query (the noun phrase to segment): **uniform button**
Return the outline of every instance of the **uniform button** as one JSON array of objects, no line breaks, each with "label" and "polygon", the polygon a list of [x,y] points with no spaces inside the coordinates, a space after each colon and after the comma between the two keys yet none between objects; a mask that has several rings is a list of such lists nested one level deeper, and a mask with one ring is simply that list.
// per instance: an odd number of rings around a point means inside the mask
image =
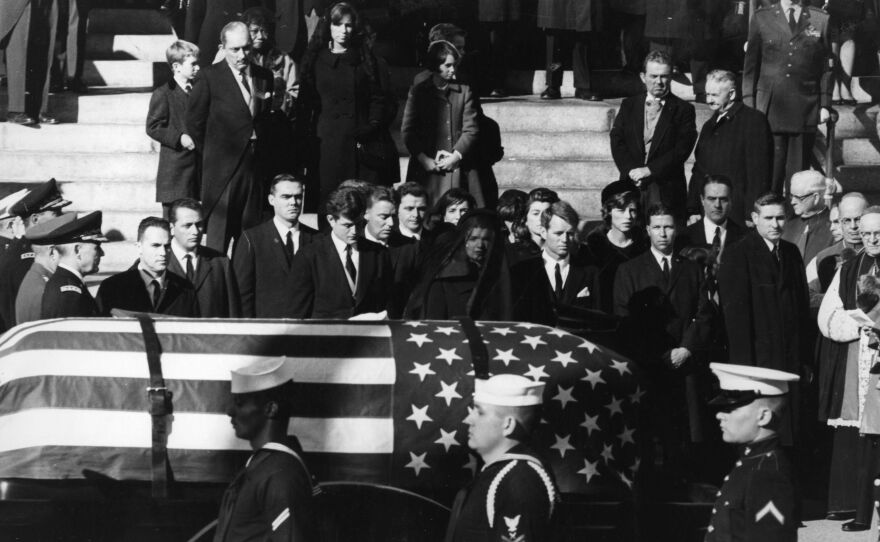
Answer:
[{"label": "uniform button", "polygon": [[790,74],[786,74],[786,77],[790,77]]},{"label": "uniform button", "polygon": [[720,492],[719,490],[716,494],[716,496],[720,497],[722,494],[721,490]]},{"label": "uniform button", "polygon": [[736,463],[737,468],[738,467],[741,467],[743,464],[744,463],[740,460],[739,459]]},{"label": "uniform button", "polygon": [[710,525],[707,530],[710,533],[714,531],[714,526]]},{"label": "uniform button", "polygon": [[874,482],[874,486],[876,487],[880,486],[880,479],[875,479]]},{"label": "uniform button", "polygon": [[715,514],[717,514],[717,509],[715,508],[713,508],[712,512],[713,516]]},{"label": "uniform button", "polygon": [[789,64],[786,65],[789,67],[793,66],[789,63]]},{"label": "uniform button", "polygon": [[729,501],[725,501],[724,504],[725,507],[729,507],[730,506],[730,502]]},{"label": "uniform button", "polygon": [[728,481],[730,477],[728,474],[726,477],[725,475],[724,481]]}]

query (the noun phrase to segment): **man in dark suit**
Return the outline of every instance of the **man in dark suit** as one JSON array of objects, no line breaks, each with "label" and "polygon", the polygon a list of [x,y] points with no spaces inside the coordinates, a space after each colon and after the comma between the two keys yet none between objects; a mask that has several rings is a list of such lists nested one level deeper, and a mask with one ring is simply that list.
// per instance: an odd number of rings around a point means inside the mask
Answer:
[{"label": "man in dark suit", "polygon": [[237,318],[241,316],[241,303],[237,283],[230,261],[226,256],[200,244],[203,233],[202,208],[198,202],[192,199],[181,199],[172,203],[170,212],[172,237],[168,257],[168,270],[178,276],[185,278],[195,290],[199,308],[199,316],[205,318]]},{"label": "man in dark suit", "polygon": [[737,87],[735,75],[730,71],[716,70],[708,74],[706,86],[707,102],[714,112],[702,127],[695,151],[695,161],[689,186],[689,199],[688,204],[691,221],[699,219],[701,181],[707,175],[723,175],[731,181],[732,189],[730,195],[730,216],[741,224],[749,223],[753,202],[760,195],[769,191],[771,186],[773,147],[770,127],[764,114],[736,100]]},{"label": "man in dark suit", "polygon": [[107,278],[101,283],[96,299],[100,314],[110,316],[112,308],[130,311],[146,312],[185,317],[195,317],[199,315],[196,294],[192,286],[184,278],[167,271],[168,253],[170,246],[170,225],[166,220],[156,217],[147,217],[139,223],[137,245],[140,257],[130,269]]},{"label": "man in dark suit", "polygon": [[818,253],[834,244],[834,240],[831,232],[830,211],[825,202],[824,196],[826,188],[825,176],[814,170],[796,172],[791,178],[790,197],[794,216],[786,221],[781,238],[797,246],[805,265],[812,261]]},{"label": "man in dark suit", "polygon": [[421,241],[424,222],[429,203],[427,193],[420,184],[413,182],[406,182],[399,186],[395,191],[397,206],[397,226],[393,228],[389,238],[389,245],[393,247]]},{"label": "man in dark suit", "polygon": [[690,155],[697,137],[694,107],[671,94],[672,61],[667,54],[653,50],[646,58],[641,78],[648,91],[623,100],[610,133],[612,156],[619,171],[621,180],[632,180],[641,191],[644,209],[654,203],[662,203],[673,210],[677,220],[684,220],[686,212],[686,180],[684,170],[684,163]]},{"label": "man in dark suit", "polygon": [[808,168],[817,126],[828,118],[831,95],[828,29],[828,14],[818,8],[805,6],[801,0],[781,0],[778,4],[756,10],[751,20],[743,73],[743,100],[745,104],[766,114],[773,134],[774,148],[772,191],[779,194],[788,194],[788,184],[792,174]]},{"label": "man in dark suit", "polygon": [[299,258],[303,248],[311,243],[319,235],[317,231],[299,222],[303,202],[305,185],[304,181],[291,175],[281,174],[273,179],[268,200],[274,211],[274,218],[244,232],[235,246],[232,261],[241,299],[242,316],[253,318],[295,318],[291,301],[294,295],[293,261]]},{"label": "man in dark suit", "polygon": [[188,106],[186,125],[201,159],[201,197],[207,223],[207,246],[225,254],[230,238],[238,237],[242,230],[254,226],[259,222],[265,194],[257,169],[259,146],[267,134],[263,133],[263,121],[271,108],[274,80],[271,72],[252,63],[247,56],[251,46],[251,39],[246,24],[239,22],[226,24],[222,33],[222,44],[225,60],[203,69],[195,82]]},{"label": "man in dark suit", "polygon": [[320,237],[304,249],[302,255],[293,260],[293,298],[289,301],[295,318],[346,318],[365,313],[381,313],[393,307],[393,271],[389,254],[382,246],[359,237],[357,233],[357,224],[363,220],[365,205],[363,195],[353,188],[341,188],[332,192],[326,204],[326,216],[331,228],[330,233]]},{"label": "man in dark suit", "polygon": [[[700,201],[704,215],[687,228],[678,245],[682,247],[701,247],[715,250],[718,255],[726,247],[732,245],[745,235],[746,229],[731,218],[732,181],[727,177],[722,175],[708,175],[698,180],[701,187],[700,196]],[[692,178],[691,183],[696,183],[698,179]]]},{"label": "man in dark suit", "polygon": [[59,257],[58,266],[55,272],[46,284],[41,306],[41,319],[77,317],[93,317],[99,315],[98,307],[84,282],[84,276],[98,272],[101,257],[103,252],[100,244],[108,239],[101,234],[102,214],[99,210],[78,218],[73,222],[60,226],[46,236],[43,241],[54,245]]},{"label": "man in dark suit", "polygon": [[702,271],[698,264],[674,254],[673,249],[677,230],[672,210],[662,205],[653,205],[648,211],[647,232],[652,246],[648,251],[619,266],[614,283],[614,313],[624,319],[621,328],[634,360],[640,364],[646,377],[648,412],[663,449],[663,468],[677,481],[694,471],[688,463],[689,442],[701,442],[708,418],[698,390],[707,382],[706,369],[701,359],[709,331],[703,308],[705,298],[701,295]]}]

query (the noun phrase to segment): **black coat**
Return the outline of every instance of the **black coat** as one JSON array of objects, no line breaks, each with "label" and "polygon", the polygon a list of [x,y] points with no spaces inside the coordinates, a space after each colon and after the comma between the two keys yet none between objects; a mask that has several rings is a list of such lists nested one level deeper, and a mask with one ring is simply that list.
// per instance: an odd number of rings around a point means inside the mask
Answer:
[{"label": "black coat", "polygon": [[524,321],[553,326],[558,324],[558,308],[566,306],[598,310],[600,306],[599,297],[600,293],[599,268],[587,259],[587,251],[583,250],[570,256],[568,275],[564,283],[561,297],[557,298],[544,266],[544,261],[541,256],[530,258],[511,266],[511,279],[513,284],[514,302],[514,320]]},{"label": "black coat", "polygon": [[731,362],[799,373],[800,367],[812,358],[808,330],[816,324],[811,322],[808,290],[803,262],[796,247],[785,241],[779,241],[781,265],[777,265],[763,239],[755,231],[747,235],[738,243],[726,249],[718,272],[719,294],[727,329]]},{"label": "black coat", "polygon": [[183,278],[166,270],[164,286],[157,307],[153,307],[151,296],[142,278],[136,262],[131,268],[106,279],[101,283],[96,299],[100,314],[109,316],[112,309],[120,309],[130,311],[145,312],[184,317],[199,317],[199,310],[196,293],[192,286]]},{"label": "black coat", "polygon": [[382,246],[364,239],[358,239],[357,244],[360,260],[358,267],[356,290],[352,296],[344,267],[331,238],[329,234],[317,237],[295,257],[292,268],[293,284],[293,298],[289,301],[293,318],[305,318],[346,319],[358,314],[384,311],[392,308],[393,271],[388,251]]},{"label": "black coat", "polygon": [[[237,282],[229,258],[207,247],[201,246],[197,250],[197,263],[193,280],[191,284],[196,293],[199,309],[199,316],[203,318],[237,318],[242,316],[241,303]],[[181,277],[186,277],[186,272],[172,251],[168,252],[169,261],[168,270]]]},{"label": "black coat", "polygon": [[598,227],[589,233],[581,250],[588,249],[588,255],[584,255],[599,268],[599,309],[609,314],[614,314],[614,284],[618,267],[623,263],[639,255],[648,249],[649,245],[645,237],[637,231],[635,241],[629,246],[625,248],[616,247],[608,240],[605,227]]},{"label": "black coat", "polygon": [[646,179],[647,185],[642,187],[643,192],[653,190],[651,185],[657,185],[659,200],[674,211],[679,216],[683,217],[686,209],[686,183],[684,164],[690,155],[697,137],[694,106],[669,93],[655,128],[650,153],[645,156],[644,131],[646,92],[623,100],[610,133],[611,148],[613,159],[620,173],[620,179],[629,179],[630,170],[646,166],[651,170],[651,175]]},{"label": "black coat", "polygon": [[[293,318],[293,308],[291,303],[294,293],[292,262],[288,262],[284,242],[279,235],[272,219],[243,232],[241,239],[236,243],[233,254],[232,263],[241,299],[242,316],[248,318]],[[294,259],[300,258],[304,247],[311,243],[319,232],[300,223],[300,245]]]},{"label": "black coat", "polygon": [[185,122],[189,95],[173,80],[155,89],[151,98],[146,123],[146,134],[161,144],[158,170],[156,180],[156,202],[170,203],[179,198],[199,198],[199,193],[196,152],[183,149],[180,142],[181,135],[187,133]]},{"label": "black coat", "polygon": [[9,242],[7,250],[0,254],[0,290],[0,334],[16,325],[15,311],[15,304],[18,291],[24,278],[34,261],[34,253],[29,242],[24,239],[14,239]]},{"label": "black coat", "polygon": [[42,300],[41,319],[77,317],[91,317],[98,316],[98,306],[82,280],[66,268],[59,266],[47,283]]},{"label": "black coat", "polygon": [[[676,241],[678,246],[682,248],[689,247],[695,247],[710,248],[712,244],[712,239],[706,239],[705,231],[703,223],[703,217],[699,221],[687,227],[684,233]],[[748,231],[742,226],[732,219],[728,219],[726,227],[727,231],[726,237],[722,249],[731,246],[744,237]]]},{"label": "black coat", "polygon": [[718,113],[713,114],[703,125],[696,145],[695,158],[689,189],[688,205],[690,214],[699,214],[701,209],[700,198],[703,180],[707,174],[727,176],[731,181],[732,187],[730,195],[730,216],[740,223],[750,221],[754,200],[771,190],[773,156],[773,142],[767,118],[763,113],[737,102],[717,124]]}]

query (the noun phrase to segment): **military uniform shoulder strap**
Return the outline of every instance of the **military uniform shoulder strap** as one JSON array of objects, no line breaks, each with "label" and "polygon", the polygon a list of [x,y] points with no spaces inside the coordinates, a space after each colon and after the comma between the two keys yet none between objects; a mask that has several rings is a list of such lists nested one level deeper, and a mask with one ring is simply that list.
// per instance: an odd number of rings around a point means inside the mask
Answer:
[{"label": "military uniform shoulder strap", "polygon": [[533,456],[526,454],[507,453],[493,463],[505,461],[509,461],[495,476],[490,484],[487,494],[486,510],[489,526],[494,528],[496,494],[500,485],[503,480],[516,466],[521,461],[525,462],[536,473],[546,489],[549,503],[549,511],[548,516],[552,516],[556,503],[559,498],[557,491],[549,474],[539,460]]},{"label": "military uniform shoulder strap", "polygon": [[[268,450],[275,451],[287,454],[297,460],[302,467],[311,486],[314,494],[317,490],[315,483],[306,464],[300,455],[291,448],[283,444],[275,442],[267,442],[260,450]],[[250,465],[250,459],[247,464]]]}]

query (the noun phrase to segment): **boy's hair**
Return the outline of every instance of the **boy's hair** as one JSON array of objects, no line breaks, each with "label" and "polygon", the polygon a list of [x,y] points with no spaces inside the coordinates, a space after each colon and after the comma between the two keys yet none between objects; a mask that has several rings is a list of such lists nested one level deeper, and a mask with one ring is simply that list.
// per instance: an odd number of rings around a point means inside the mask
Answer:
[{"label": "boy's hair", "polygon": [[366,197],[363,193],[352,187],[339,187],[330,194],[325,204],[325,208],[326,214],[338,219],[341,217],[357,222],[362,220],[366,205],[365,201]]},{"label": "boy's hair", "polygon": [[183,63],[187,56],[191,56],[197,60],[199,57],[199,49],[197,45],[183,40],[177,40],[168,47],[166,51],[166,59],[169,66],[171,66],[175,63]]}]

